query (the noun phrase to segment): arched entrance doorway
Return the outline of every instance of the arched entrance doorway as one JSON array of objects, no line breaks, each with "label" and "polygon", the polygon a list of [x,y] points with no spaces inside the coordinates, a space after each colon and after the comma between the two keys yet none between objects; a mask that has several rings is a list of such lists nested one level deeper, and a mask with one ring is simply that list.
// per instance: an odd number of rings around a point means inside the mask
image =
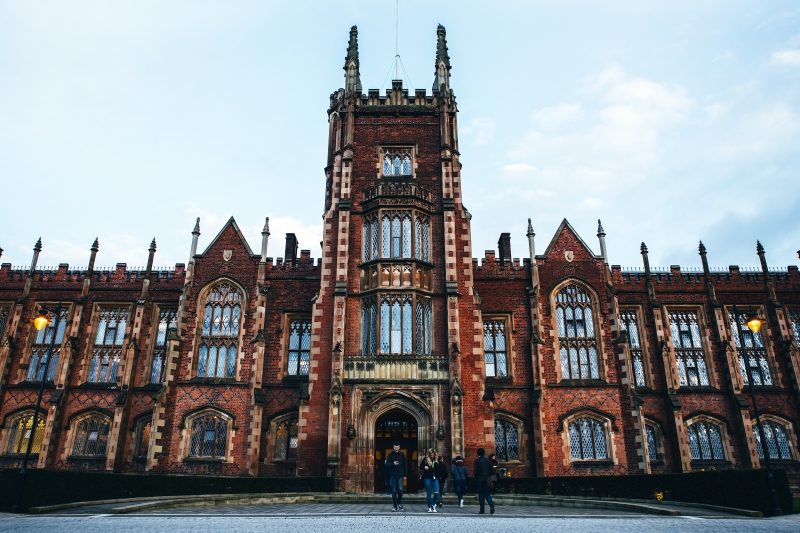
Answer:
[{"label": "arched entrance doorway", "polygon": [[418,449],[418,428],[416,419],[409,413],[399,410],[394,410],[379,417],[375,426],[374,454],[375,462],[375,493],[386,493],[386,480],[383,469],[386,457],[392,450],[393,441],[398,441],[402,452],[405,454],[408,464],[408,476],[404,488],[404,492],[416,493],[418,489],[418,476],[417,471],[419,458]]}]

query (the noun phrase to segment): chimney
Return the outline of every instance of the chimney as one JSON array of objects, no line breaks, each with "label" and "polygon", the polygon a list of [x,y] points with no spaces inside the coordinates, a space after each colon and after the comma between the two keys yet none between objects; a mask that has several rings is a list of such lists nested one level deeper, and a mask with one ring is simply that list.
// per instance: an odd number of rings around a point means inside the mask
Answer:
[{"label": "chimney", "polygon": [[296,264],[299,245],[295,233],[286,233],[286,243],[284,261],[285,264],[291,261],[292,267]]},{"label": "chimney", "polygon": [[510,263],[512,259],[511,257],[510,238],[510,233],[501,233],[498,243],[499,256],[500,264],[500,268],[503,269],[506,267],[506,263]]}]

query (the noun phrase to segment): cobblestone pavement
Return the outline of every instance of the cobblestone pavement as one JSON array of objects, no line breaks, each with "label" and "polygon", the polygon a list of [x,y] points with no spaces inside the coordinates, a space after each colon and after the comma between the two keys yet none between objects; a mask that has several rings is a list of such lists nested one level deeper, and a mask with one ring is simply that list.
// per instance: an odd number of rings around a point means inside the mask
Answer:
[{"label": "cobblestone pavement", "polygon": [[552,516],[531,517],[497,516],[455,516],[443,514],[412,514],[408,512],[389,516],[360,516],[278,517],[265,515],[244,517],[230,514],[188,515],[182,513],[159,517],[153,514],[80,516],[0,516],[0,532],[39,533],[43,531],[55,531],[59,533],[124,533],[166,531],[170,533],[218,533],[226,531],[241,533],[261,533],[278,528],[317,533],[376,533],[380,532],[405,533],[418,533],[433,529],[448,531],[476,531],[488,529],[493,533],[517,533],[528,531],[539,533],[563,533],[567,531],[585,531],[589,533],[641,533],[645,531],[657,531],[661,533],[704,532],[795,533],[800,529],[800,521],[793,518],[771,519],[723,519],[639,517],[635,516],[598,518],[591,516],[556,517]]}]

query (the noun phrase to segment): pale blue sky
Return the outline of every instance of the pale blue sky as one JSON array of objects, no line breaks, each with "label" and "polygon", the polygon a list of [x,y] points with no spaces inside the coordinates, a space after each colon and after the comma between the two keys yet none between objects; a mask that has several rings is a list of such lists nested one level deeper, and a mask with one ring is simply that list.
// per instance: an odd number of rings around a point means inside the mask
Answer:
[{"label": "pale blue sky", "polygon": [[[412,87],[432,89],[437,22],[446,26],[452,65],[452,86],[458,98],[465,206],[472,212],[474,256],[495,247],[501,231],[512,232],[512,255],[524,258],[527,217],[533,219],[539,253],[544,250],[564,216],[597,252],[596,219],[603,219],[611,263],[640,267],[639,243],[647,242],[653,265],[699,266],[697,239],[707,244],[711,266],[756,266],[755,241],[761,239],[772,267],[798,263],[800,198],[800,2],[777,1],[433,2],[401,0],[400,51]],[[1,262],[26,265],[39,235],[44,246],[39,265],[85,266],[93,238],[100,237],[99,265],[144,265],[151,237],[158,239],[157,266],[187,261],[194,218],[201,216],[201,251],[232,214],[257,253],[265,215],[273,222],[269,256],[282,256],[286,231],[297,232],[301,246],[319,257],[329,95],[343,84],[343,63],[350,25],[358,24],[363,89],[380,88],[394,58],[395,2],[174,2],[24,2],[0,0],[0,247],[5,249]]]}]

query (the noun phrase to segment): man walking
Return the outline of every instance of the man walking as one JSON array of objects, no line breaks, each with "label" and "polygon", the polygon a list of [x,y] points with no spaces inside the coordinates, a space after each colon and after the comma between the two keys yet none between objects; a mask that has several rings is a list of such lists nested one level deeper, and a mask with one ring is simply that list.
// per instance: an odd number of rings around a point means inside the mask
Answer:
[{"label": "man walking", "polygon": [[392,512],[405,510],[402,505],[403,487],[404,481],[407,476],[408,467],[405,455],[400,450],[400,444],[396,440],[393,444],[393,451],[387,455],[386,464],[386,472],[388,473],[392,496],[393,506]]},{"label": "man walking", "polygon": [[493,472],[493,466],[490,460],[485,457],[485,450],[482,448],[477,449],[478,457],[475,462],[473,472],[477,482],[477,486],[480,508],[479,514],[485,514],[485,505],[484,500],[487,500],[490,506],[490,514],[494,514],[495,508],[488,486],[488,481]]}]

